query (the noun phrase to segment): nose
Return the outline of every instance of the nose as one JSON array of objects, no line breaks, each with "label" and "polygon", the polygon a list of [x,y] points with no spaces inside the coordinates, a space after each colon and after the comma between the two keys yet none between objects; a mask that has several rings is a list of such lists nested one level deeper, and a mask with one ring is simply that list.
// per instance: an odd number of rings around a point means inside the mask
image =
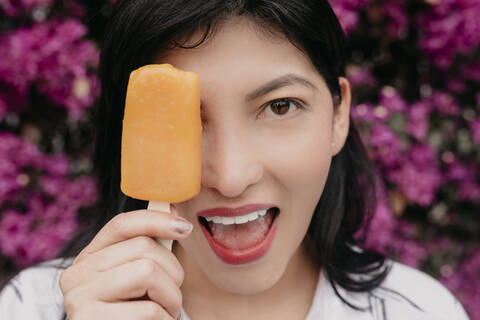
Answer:
[{"label": "nose", "polygon": [[202,187],[213,189],[224,197],[232,198],[239,197],[249,186],[253,186],[261,180],[263,175],[263,167],[259,158],[259,154],[255,149],[255,144],[248,140],[248,134],[243,130],[238,127],[228,126],[225,125],[220,128],[215,128],[203,136],[202,157]]}]

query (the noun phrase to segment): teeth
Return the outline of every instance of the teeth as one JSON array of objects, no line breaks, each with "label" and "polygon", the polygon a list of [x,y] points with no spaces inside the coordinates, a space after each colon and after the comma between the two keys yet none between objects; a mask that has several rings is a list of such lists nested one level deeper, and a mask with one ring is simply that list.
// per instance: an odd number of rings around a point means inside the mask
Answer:
[{"label": "teeth", "polygon": [[208,221],[212,221],[214,223],[225,224],[223,225],[240,224],[247,223],[247,222],[255,220],[265,215],[267,211],[267,209],[262,209],[264,210],[260,210],[249,213],[245,215],[232,217],[222,217],[218,216],[206,217],[204,218]]}]

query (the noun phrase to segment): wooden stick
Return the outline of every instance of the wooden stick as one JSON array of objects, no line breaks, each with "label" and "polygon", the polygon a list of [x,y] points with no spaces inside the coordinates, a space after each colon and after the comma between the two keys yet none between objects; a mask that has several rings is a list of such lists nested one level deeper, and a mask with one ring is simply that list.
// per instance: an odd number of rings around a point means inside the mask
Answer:
[{"label": "wooden stick", "polygon": [[[165,202],[149,201],[147,209],[150,210],[160,211],[162,212],[171,213],[170,204],[171,203]],[[166,248],[171,251],[172,249],[173,240],[162,239],[158,239],[156,240]]]}]

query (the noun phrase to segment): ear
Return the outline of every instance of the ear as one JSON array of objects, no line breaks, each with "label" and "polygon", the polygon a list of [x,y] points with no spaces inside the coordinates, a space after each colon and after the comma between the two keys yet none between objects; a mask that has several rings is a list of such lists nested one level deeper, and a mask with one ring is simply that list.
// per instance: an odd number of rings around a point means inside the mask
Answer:
[{"label": "ear", "polygon": [[342,99],[339,105],[334,106],[333,118],[332,135],[332,156],[335,156],[343,147],[346,141],[347,135],[348,137],[349,127],[351,96],[351,92],[350,85],[348,81],[345,77],[339,77],[339,83],[341,94]]}]

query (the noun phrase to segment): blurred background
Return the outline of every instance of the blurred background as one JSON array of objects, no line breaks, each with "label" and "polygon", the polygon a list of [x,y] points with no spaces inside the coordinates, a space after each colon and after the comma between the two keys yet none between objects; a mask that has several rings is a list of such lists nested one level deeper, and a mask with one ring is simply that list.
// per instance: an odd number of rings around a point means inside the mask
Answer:
[{"label": "blurred background", "polygon": [[[388,257],[427,272],[448,287],[460,300],[473,320],[480,319],[480,0],[330,0],[348,36],[349,52],[347,74],[354,91],[352,115],[358,125],[378,173],[378,205],[364,245],[385,253]],[[92,107],[99,92],[96,76],[102,33],[114,1],[38,0],[1,0],[0,5],[0,281],[16,271],[56,256],[66,242],[82,227],[92,214],[97,198],[96,182],[92,173]]]}]

